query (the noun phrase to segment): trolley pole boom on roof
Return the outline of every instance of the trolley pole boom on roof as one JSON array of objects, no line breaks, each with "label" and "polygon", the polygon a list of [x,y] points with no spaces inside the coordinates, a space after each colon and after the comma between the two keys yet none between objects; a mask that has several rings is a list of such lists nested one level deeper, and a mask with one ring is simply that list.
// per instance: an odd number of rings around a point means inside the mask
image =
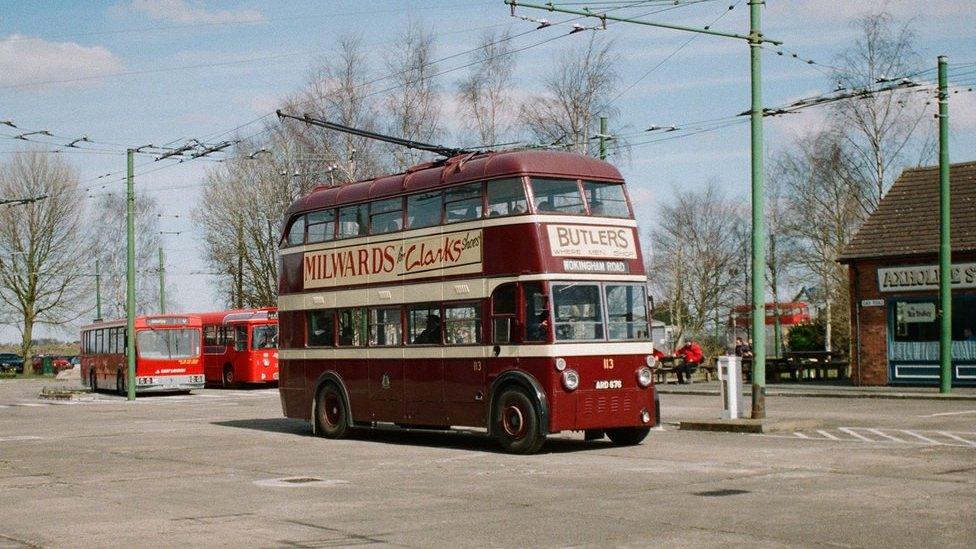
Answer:
[{"label": "trolley pole boom on roof", "polygon": [[288,118],[304,122],[308,124],[363,137],[394,144],[410,148],[434,153],[448,158],[460,154],[476,152],[468,149],[454,148],[420,142],[381,134],[347,126],[315,118],[306,113],[300,117],[277,110],[276,113],[279,118]]}]

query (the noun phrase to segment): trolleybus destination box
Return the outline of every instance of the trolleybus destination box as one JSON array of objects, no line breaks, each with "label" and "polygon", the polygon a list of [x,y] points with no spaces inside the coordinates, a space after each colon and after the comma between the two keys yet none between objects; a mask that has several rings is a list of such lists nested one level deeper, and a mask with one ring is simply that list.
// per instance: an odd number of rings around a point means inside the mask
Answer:
[{"label": "trolleybus destination box", "polygon": [[615,227],[603,226],[551,224],[547,226],[551,253],[555,257],[575,257],[605,259],[637,259],[637,254],[633,229],[629,227]]}]

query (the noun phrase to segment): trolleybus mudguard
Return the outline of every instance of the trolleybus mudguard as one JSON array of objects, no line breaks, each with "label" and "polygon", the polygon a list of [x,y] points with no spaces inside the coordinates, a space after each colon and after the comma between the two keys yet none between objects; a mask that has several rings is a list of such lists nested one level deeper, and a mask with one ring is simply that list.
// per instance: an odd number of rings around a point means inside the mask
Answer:
[{"label": "trolleybus mudguard", "polygon": [[315,381],[314,386],[313,396],[311,400],[311,413],[310,420],[313,434],[317,436],[317,409],[318,393],[326,382],[330,381],[336,384],[339,388],[343,396],[345,407],[347,426],[354,427],[353,417],[351,413],[351,406],[347,389],[344,382],[338,373],[332,370],[328,370],[320,375]]},{"label": "trolleybus mudguard", "polygon": [[550,432],[549,409],[547,398],[541,384],[533,377],[527,373],[519,370],[508,370],[499,375],[491,384],[490,397],[486,413],[486,423],[489,435],[494,436],[494,424],[492,416],[496,398],[501,388],[507,385],[515,385],[521,387],[536,397],[539,426],[545,426],[546,432]]}]

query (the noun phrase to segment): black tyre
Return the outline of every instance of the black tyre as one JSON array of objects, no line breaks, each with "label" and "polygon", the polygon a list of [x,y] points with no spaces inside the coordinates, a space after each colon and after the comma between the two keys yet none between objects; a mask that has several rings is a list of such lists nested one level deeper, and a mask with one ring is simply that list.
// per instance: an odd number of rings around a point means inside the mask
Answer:
[{"label": "black tyre", "polygon": [[116,392],[121,396],[126,396],[127,392],[125,382],[125,377],[121,371],[117,373],[116,386]]},{"label": "black tyre", "polygon": [[643,441],[650,431],[650,427],[630,427],[626,428],[621,428],[607,429],[606,433],[608,437],[615,445],[622,446],[627,446],[636,445]]},{"label": "black tyre", "polygon": [[326,438],[336,439],[343,438],[349,433],[349,422],[347,416],[347,408],[345,399],[341,390],[334,383],[326,383],[319,391],[316,398],[316,433]]},{"label": "black tyre", "polygon": [[232,366],[228,364],[224,366],[222,377],[222,387],[228,389],[234,387],[236,383]]},{"label": "black tyre", "polygon": [[494,432],[504,450],[511,453],[522,454],[531,454],[537,452],[545,442],[546,434],[539,421],[539,416],[535,400],[523,389],[515,387],[510,387],[503,390],[495,401],[493,413]]}]

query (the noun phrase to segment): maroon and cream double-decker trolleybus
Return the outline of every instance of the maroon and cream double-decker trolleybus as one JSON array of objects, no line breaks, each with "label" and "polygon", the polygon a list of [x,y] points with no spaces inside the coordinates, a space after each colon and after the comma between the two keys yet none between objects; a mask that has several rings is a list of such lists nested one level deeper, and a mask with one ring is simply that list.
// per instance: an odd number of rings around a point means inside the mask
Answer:
[{"label": "maroon and cream double-decker trolleybus", "polygon": [[658,399],[653,383],[648,294],[637,228],[621,174],[604,161],[575,154],[546,151],[515,151],[460,155],[438,162],[416,166],[403,173],[339,186],[317,188],[288,208],[281,250],[279,309],[279,390],[285,416],[310,420],[315,433],[339,439],[354,428],[386,423],[415,428],[457,426],[485,427],[509,452],[530,453],[539,449],[548,434],[568,430],[585,431],[588,440],[607,436],[617,444],[638,444],[658,420]]}]

